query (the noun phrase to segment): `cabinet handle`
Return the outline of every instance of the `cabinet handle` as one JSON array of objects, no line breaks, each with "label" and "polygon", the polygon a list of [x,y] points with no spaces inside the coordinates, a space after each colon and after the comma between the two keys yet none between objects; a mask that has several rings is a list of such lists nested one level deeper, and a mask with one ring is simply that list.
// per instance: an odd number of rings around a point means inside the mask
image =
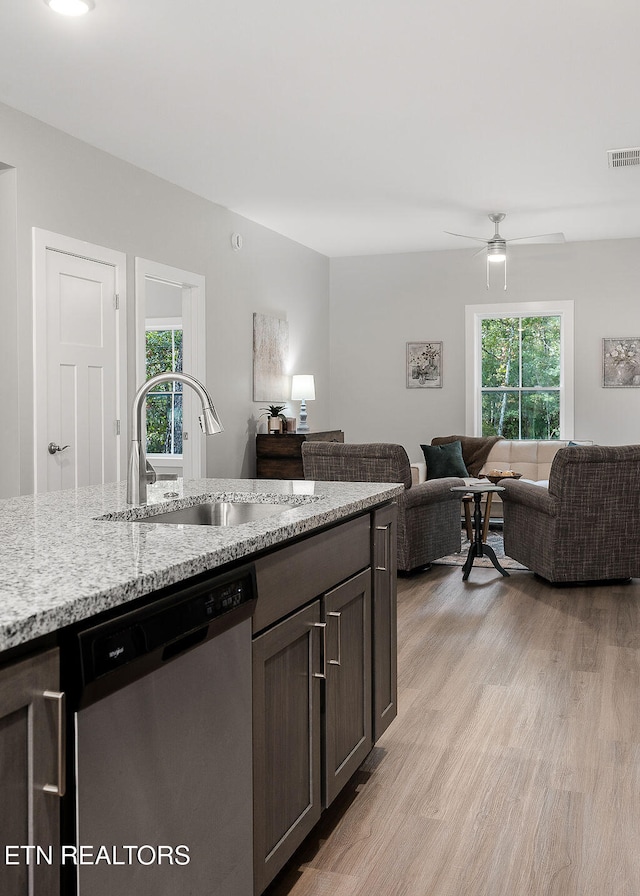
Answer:
[{"label": "cabinet handle", "polygon": [[341,612],[327,612],[327,616],[337,618],[338,622],[337,632],[338,644],[338,656],[336,660],[332,659],[327,662],[332,665],[341,666]]},{"label": "cabinet handle", "polygon": [[66,748],[65,737],[65,696],[64,692],[51,691],[43,691],[44,698],[56,701],[58,710],[57,716],[58,728],[57,746],[58,762],[57,776],[58,778],[58,785],[48,784],[43,787],[43,791],[63,797],[66,791],[65,756]]},{"label": "cabinet handle", "polygon": [[316,623],[318,622],[312,624],[313,627],[322,629],[322,642],[323,664],[323,671],[320,673],[316,672],[312,673],[314,678],[326,679],[327,675],[327,640],[326,635],[327,623]]},{"label": "cabinet handle", "polygon": [[[384,548],[384,556],[383,565],[376,565],[376,571],[388,571],[389,567],[389,538],[385,536],[383,540]],[[388,526],[377,526],[375,531],[379,532],[388,533]]]}]

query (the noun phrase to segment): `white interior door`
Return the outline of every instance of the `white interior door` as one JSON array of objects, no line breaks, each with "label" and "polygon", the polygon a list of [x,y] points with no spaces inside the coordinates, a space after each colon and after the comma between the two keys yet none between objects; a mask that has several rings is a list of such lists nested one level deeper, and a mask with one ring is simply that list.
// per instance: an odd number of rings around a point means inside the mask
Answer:
[{"label": "white interior door", "polygon": [[34,242],[37,270],[35,298],[35,492],[100,484],[121,479],[122,402],[121,389],[125,381],[122,354],[122,331],[124,314],[118,281],[124,275],[123,262],[115,264],[110,250],[80,244],[74,254],[57,247],[69,243],[63,238]]}]

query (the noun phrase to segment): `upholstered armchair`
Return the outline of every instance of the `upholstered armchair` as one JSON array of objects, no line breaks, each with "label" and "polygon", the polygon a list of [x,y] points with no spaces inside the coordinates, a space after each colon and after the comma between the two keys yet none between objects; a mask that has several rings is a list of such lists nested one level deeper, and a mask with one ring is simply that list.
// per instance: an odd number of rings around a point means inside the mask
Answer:
[{"label": "upholstered armchair", "polygon": [[309,480],[339,481],[401,482],[406,490],[397,498],[398,510],[398,534],[397,549],[398,571],[408,572],[428,564],[436,559],[461,549],[460,495],[449,491],[453,485],[464,485],[463,479],[453,478],[436,479],[412,486],[410,463],[405,450],[401,445],[384,443],[348,444],[306,441],[302,446],[304,477]]},{"label": "upholstered armchair", "polygon": [[547,488],[526,481],[501,480],[504,515],[504,548],[506,554],[551,582],[560,583],[620,579],[640,576],[640,445],[625,446],[561,447],[552,461]]}]

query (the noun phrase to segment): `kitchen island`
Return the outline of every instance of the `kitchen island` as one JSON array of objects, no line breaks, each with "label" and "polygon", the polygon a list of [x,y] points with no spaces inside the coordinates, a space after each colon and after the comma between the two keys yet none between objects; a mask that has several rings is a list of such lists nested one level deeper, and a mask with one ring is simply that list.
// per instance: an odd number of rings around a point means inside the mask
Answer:
[{"label": "kitchen island", "polygon": [[[185,482],[162,481],[150,487],[147,506],[127,506],[125,483],[25,496],[0,501],[0,556],[2,560],[2,580],[0,586],[0,652],[193,576],[272,548],[388,501],[403,490],[398,485],[370,483],[322,483],[270,480],[201,479]],[[286,512],[238,527],[182,526],[126,522],[144,518],[150,512],[198,503],[205,500],[275,500],[290,508]],[[164,494],[177,493],[178,498],[166,498]]]},{"label": "kitchen island", "polygon": [[[147,506],[127,506],[124,483],[1,501],[3,582],[0,588],[0,719],[11,723],[0,730],[0,750],[11,759],[0,779],[0,793],[9,807],[1,832],[3,842],[20,844],[19,830],[34,830],[32,841],[54,850],[75,836],[64,820],[80,805],[76,825],[82,826],[82,806],[88,806],[84,831],[91,830],[91,798],[74,802],[75,766],[91,742],[100,776],[102,740],[95,737],[95,708],[108,707],[110,697],[87,708],[76,692],[75,667],[68,658],[79,632],[96,623],[118,626],[123,614],[167,605],[176,589],[209,587],[249,569],[257,584],[251,618],[213,641],[209,655],[219,671],[206,682],[220,680],[230,664],[220,661],[217,645],[234,644],[236,671],[223,691],[231,697],[207,720],[207,701],[194,710],[192,732],[209,727],[202,749],[214,755],[225,739],[226,717],[244,702],[233,699],[234,681],[245,680],[249,717],[237,729],[247,732],[247,746],[238,743],[220,788],[238,768],[244,776],[232,791],[254,800],[252,805],[226,815],[244,826],[245,838],[235,840],[236,864],[211,894],[260,894],[356,769],[395,714],[395,497],[403,488],[394,484],[205,479],[186,482],[161,481],[151,488]],[[156,522],[153,515],[214,501],[263,504],[267,516],[236,526],[186,525]],[[59,893],[60,865],[43,863],[37,867],[0,868],[3,893]],[[201,624],[192,641],[177,638],[162,672],[170,688],[181,672],[207,655],[199,640]],[[177,811],[178,821],[191,815],[213,825],[211,842],[193,843],[193,856],[214,855],[220,840],[218,792],[212,788],[206,811]],[[105,798],[121,770],[133,766],[123,738],[128,726],[105,752]],[[114,882],[104,867],[95,879],[85,870],[85,887],[95,893],[109,892]],[[143,786],[142,765],[125,793],[133,799],[125,821],[142,802],[134,794]],[[180,872],[174,867],[149,886],[152,893],[172,875],[171,892],[180,893]],[[199,688],[187,690],[173,702],[177,716],[192,697],[203,700]],[[128,888],[144,894],[150,873],[126,880]],[[137,744],[145,742],[146,711],[131,716],[141,726]],[[68,723],[62,723],[62,690],[71,698]],[[194,808],[208,787],[194,782]],[[64,751],[63,725],[77,752]],[[158,742],[143,755],[156,756],[164,744]],[[156,690],[150,689],[140,704],[144,711]],[[74,892],[69,880],[63,881],[63,892]],[[186,754],[185,769],[196,765]]]}]

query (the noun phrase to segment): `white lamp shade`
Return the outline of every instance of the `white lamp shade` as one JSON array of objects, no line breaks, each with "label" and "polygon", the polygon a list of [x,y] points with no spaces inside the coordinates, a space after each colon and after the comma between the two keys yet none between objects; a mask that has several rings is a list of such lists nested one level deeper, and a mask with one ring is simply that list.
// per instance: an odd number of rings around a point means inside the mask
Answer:
[{"label": "white lamp shade", "polygon": [[313,375],[292,375],[292,381],[291,400],[315,400],[315,387]]}]

